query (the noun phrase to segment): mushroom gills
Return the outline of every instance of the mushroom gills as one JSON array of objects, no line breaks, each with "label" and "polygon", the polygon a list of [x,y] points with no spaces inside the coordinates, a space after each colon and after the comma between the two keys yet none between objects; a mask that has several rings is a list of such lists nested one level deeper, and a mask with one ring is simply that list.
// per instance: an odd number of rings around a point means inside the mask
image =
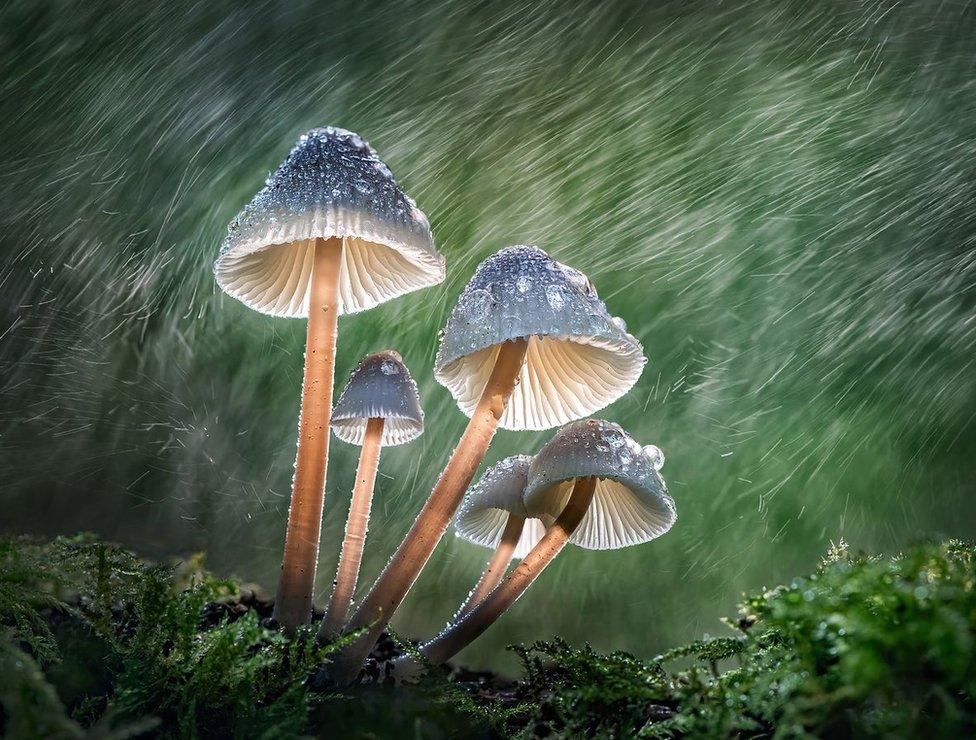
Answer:
[{"label": "mushroom gills", "polygon": [[[229,260],[224,270],[227,288],[236,292],[249,304],[261,312],[277,316],[300,317],[307,315],[310,290],[310,281],[315,239],[285,244],[274,244]],[[340,276],[340,313],[347,314],[366,310],[393,297],[411,292],[417,284],[425,280],[431,268],[384,244],[353,237],[345,237]]]},{"label": "mushroom gills", "polygon": [[[570,338],[533,336],[528,338],[526,360],[520,372],[518,384],[499,422],[503,428],[540,430],[548,429],[588,415],[608,405],[621,395],[620,389],[629,387],[634,381],[635,364],[594,340],[592,345]],[[494,345],[457,359],[442,370],[444,381],[455,397],[460,408],[469,415],[475,408],[493,367],[499,348]]]},{"label": "mushroom gills", "polygon": [[[660,509],[651,509],[628,487],[613,479],[600,477],[597,482],[592,504],[571,539],[571,543],[585,549],[596,550],[612,550],[642,544],[665,533],[673,523],[673,513],[663,505]],[[554,486],[545,496],[552,499],[551,510],[560,510],[568,499],[572,488],[572,481],[562,481]]]}]

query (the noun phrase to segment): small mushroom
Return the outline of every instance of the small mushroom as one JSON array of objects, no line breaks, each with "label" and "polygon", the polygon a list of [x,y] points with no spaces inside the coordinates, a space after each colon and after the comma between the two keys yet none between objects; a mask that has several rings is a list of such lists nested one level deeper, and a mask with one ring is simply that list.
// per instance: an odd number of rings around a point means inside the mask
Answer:
[{"label": "small mushroom", "polygon": [[398,186],[391,173],[372,148],[355,133],[332,127],[311,130],[303,136],[255,197],[232,222],[214,267],[215,280],[225,292],[256,310],[274,316],[308,318],[305,362],[296,461],[282,566],[273,617],[289,632],[309,622],[321,524],[328,449],[338,315],[361,311],[411,291],[443,281],[445,259],[436,251],[426,217]]},{"label": "small mushroom", "polygon": [[350,621],[349,630],[365,629],[364,634],[337,654],[330,669],[334,682],[344,686],[354,679],[373,645],[420,573],[454,515],[499,425],[511,429],[545,429],[594,413],[626,393],[637,380],[646,361],[641,345],[613,319],[584,274],[557,262],[537,247],[511,246],[481,262],[449,317],[435,363],[435,378],[449,389],[463,412],[471,417],[467,428],[412,527]]},{"label": "small mushroom", "polygon": [[370,355],[363,359],[351,375],[332,413],[332,430],[340,440],[362,447],[336,576],[330,601],[318,633],[318,640],[323,641],[336,637],[344,624],[357,582],[367,532],[374,486],[381,448],[410,442],[424,432],[423,416],[416,384],[398,352],[390,350]]},{"label": "small mushroom", "polygon": [[[510,606],[519,598],[568,541],[586,549],[616,549],[652,540],[667,532],[676,520],[675,506],[658,471],[664,459],[655,446],[642,447],[617,424],[604,421],[591,420],[573,423],[559,431],[540,451],[531,464],[524,499],[527,513],[553,522],[539,542],[506,578],[465,616],[419,649],[432,664],[442,664],[479,636]],[[395,675],[406,681],[419,674],[415,659],[401,659],[395,667]]]},{"label": "small mushroom", "polygon": [[477,584],[456,614],[455,619],[463,617],[495,587],[504,575],[512,559],[521,559],[535,546],[546,532],[541,520],[530,517],[524,506],[523,499],[531,457],[526,455],[516,455],[504,459],[489,469],[478,483],[467,492],[454,522],[457,536],[475,544],[493,549],[493,553]]}]

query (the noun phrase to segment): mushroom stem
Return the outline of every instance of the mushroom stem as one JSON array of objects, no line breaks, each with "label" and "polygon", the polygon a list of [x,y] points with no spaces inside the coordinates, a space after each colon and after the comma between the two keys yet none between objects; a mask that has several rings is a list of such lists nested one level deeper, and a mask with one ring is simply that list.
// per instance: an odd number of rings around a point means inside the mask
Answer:
[{"label": "mushroom stem", "polygon": [[[543,537],[514,570],[483,600],[466,616],[453,624],[435,638],[420,648],[420,652],[433,664],[442,664],[477,638],[508,608],[516,601],[562,549],[583,518],[594,496],[597,479],[592,476],[577,479],[569,499],[559,516]],[[409,657],[406,662],[415,660]]]},{"label": "mushroom stem", "polygon": [[358,578],[367,531],[375,481],[381,449],[384,424],[384,418],[373,417],[367,420],[345,532],[335,581],[329,605],[318,632],[317,639],[323,641],[337,637],[344,625]]},{"label": "mushroom stem", "polygon": [[310,621],[322,515],[329,442],[338,312],[338,291],[343,241],[339,238],[315,239],[308,312],[306,349],[296,461],[283,558],[273,616],[288,634]]},{"label": "mushroom stem", "polygon": [[498,544],[478,582],[456,614],[455,621],[459,620],[467,614],[496,587],[504,575],[523,531],[525,518],[510,513]]},{"label": "mushroom stem", "polygon": [[527,337],[500,344],[493,369],[478,404],[460,440],[423,508],[395,553],[347,625],[348,632],[369,627],[361,637],[338,652],[330,669],[332,679],[340,686],[348,685],[356,678],[367,656],[395,611],[425,565],[448,525],[486,452],[517,381],[528,345]]}]

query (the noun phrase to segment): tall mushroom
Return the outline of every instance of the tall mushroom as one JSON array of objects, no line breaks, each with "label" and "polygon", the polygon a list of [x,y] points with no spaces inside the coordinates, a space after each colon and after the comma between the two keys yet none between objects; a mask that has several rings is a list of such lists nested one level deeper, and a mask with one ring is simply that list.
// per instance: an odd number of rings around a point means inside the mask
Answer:
[{"label": "tall mushroom", "polygon": [[[520,597],[568,541],[583,548],[601,550],[616,549],[653,540],[668,531],[676,520],[675,506],[658,471],[663,464],[663,454],[653,445],[642,447],[616,423],[590,420],[572,424],[559,431],[540,451],[531,464],[524,498],[526,509],[530,514],[553,522],[542,539],[512,572],[466,616],[455,622],[435,638],[421,647],[420,652],[433,664],[443,663],[479,636],[510,606]],[[393,675],[408,681],[420,671],[413,657],[399,660]]]},{"label": "tall mushroom", "polygon": [[435,248],[426,217],[404,193],[373,149],[358,135],[338,128],[321,128],[305,133],[263,187],[231,224],[213,270],[221,289],[257,311],[275,316],[308,319],[304,374],[295,469],[282,566],[273,613],[287,632],[309,622],[320,531],[327,461],[338,315],[363,311],[400,295],[443,281],[445,261]]},{"label": "tall mushroom", "polygon": [[327,611],[318,631],[318,640],[323,641],[337,636],[344,624],[357,582],[367,531],[375,481],[381,448],[410,442],[424,432],[423,413],[416,384],[398,352],[388,350],[367,356],[357,366],[343,390],[332,414],[332,429],[339,439],[362,447],[336,577]]},{"label": "tall mushroom", "polygon": [[349,630],[365,629],[364,634],[338,653],[330,671],[336,683],[344,685],[354,680],[373,645],[423,568],[455,512],[499,425],[509,429],[547,429],[588,415],[608,405],[629,390],[637,380],[646,361],[640,344],[627,332],[621,319],[612,318],[585,275],[556,261],[535,246],[509,246],[482,262],[461,294],[445,329],[435,364],[435,378],[449,389],[463,412],[470,416],[469,424],[411,529],[349,622]]},{"label": "tall mushroom", "polygon": [[494,550],[478,582],[456,614],[455,619],[462,617],[474,608],[498,583],[504,575],[512,559],[521,559],[535,546],[546,532],[541,520],[529,516],[525,509],[523,499],[531,457],[526,455],[515,455],[502,460],[488,470],[477,484],[471,488],[465,496],[455,520],[455,531],[458,537]]}]

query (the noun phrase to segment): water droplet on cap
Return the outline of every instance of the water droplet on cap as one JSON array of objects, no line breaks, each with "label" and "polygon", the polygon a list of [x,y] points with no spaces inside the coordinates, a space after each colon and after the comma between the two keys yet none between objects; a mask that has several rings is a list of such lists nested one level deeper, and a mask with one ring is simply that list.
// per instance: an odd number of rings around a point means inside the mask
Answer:
[{"label": "water droplet on cap", "polygon": [[655,445],[648,445],[642,448],[644,453],[648,457],[652,465],[655,470],[661,470],[665,462],[665,456],[662,450]]},{"label": "water droplet on cap", "polygon": [[565,305],[565,298],[561,286],[555,285],[551,285],[546,288],[546,297],[550,307],[556,310],[561,310]]}]

